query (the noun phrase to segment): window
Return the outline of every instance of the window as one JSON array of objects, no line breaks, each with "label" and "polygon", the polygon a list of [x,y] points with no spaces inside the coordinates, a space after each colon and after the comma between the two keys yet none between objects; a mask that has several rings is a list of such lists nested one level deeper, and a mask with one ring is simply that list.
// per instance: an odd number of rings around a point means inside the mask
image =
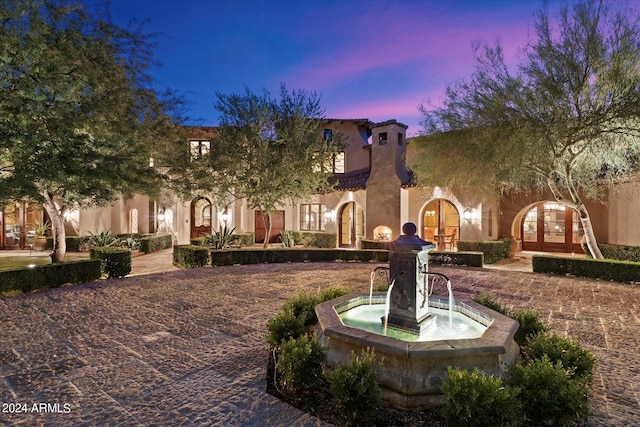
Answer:
[{"label": "window", "polygon": [[209,154],[210,150],[210,140],[190,140],[190,150],[191,160],[201,158]]},{"label": "window", "polygon": [[401,146],[403,145],[403,134],[399,132],[398,135],[398,145]]},{"label": "window", "polygon": [[325,227],[324,213],[326,209],[323,204],[300,204],[300,231],[324,231]]},{"label": "window", "polygon": [[379,134],[379,145],[386,145],[387,143],[387,133],[385,132]]},{"label": "window", "polygon": [[324,129],[324,141],[327,142],[331,142],[333,138],[332,129]]},{"label": "window", "polygon": [[342,152],[338,152],[333,155],[333,173],[341,173],[339,174],[345,173],[345,151],[340,151]]}]

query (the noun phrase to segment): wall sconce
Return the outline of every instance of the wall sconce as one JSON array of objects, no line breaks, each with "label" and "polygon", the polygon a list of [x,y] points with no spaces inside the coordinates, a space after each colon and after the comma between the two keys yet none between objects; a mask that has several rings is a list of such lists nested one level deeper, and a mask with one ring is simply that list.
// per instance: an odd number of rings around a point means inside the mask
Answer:
[{"label": "wall sconce", "polygon": [[466,208],[463,212],[463,217],[464,221],[468,224],[479,224],[479,222],[478,213],[476,209]]},{"label": "wall sconce", "polygon": [[224,208],[226,209],[220,214],[220,219],[226,227],[231,216],[228,208]]},{"label": "wall sconce", "polygon": [[163,208],[161,208],[157,215],[157,218],[159,223],[163,223],[165,220],[165,209]]},{"label": "wall sconce", "polygon": [[324,217],[325,221],[332,221],[333,217],[333,211],[330,209],[326,209],[324,213]]}]

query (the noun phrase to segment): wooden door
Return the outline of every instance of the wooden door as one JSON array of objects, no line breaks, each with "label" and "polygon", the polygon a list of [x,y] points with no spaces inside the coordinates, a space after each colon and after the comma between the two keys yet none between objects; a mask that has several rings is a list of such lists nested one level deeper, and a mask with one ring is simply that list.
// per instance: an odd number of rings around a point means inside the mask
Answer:
[{"label": "wooden door", "polygon": [[[280,233],[284,230],[285,218],[285,213],[282,209],[281,211],[275,211],[271,213],[271,222],[272,224],[271,235],[268,243],[280,243]],[[255,243],[264,243],[266,235],[266,229],[261,211],[257,210],[255,212]]]}]

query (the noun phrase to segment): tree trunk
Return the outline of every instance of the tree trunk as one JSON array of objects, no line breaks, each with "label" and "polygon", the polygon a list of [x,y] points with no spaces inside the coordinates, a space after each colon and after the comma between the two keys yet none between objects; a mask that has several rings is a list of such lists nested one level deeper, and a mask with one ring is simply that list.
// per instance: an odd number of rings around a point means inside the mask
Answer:
[{"label": "tree trunk", "polygon": [[270,211],[266,211],[262,210],[262,216],[265,227],[265,238],[263,244],[263,248],[268,248],[271,234],[272,226],[271,215]]},{"label": "tree trunk", "polygon": [[603,256],[597,244],[597,241],[593,229],[589,214],[586,208],[581,203],[577,210],[580,215],[580,218],[584,233],[585,240],[588,247],[594,259],[603,259]]},{"label": "tree trunk", "polygon": [[53,239],[53,249],[50,255],[52,263],[57,263],[64,262],[64,258],[66,253],[66,239],[65,241],[66,234],[64,224],[64,219],[62,213],[58,209],[52,197],[49,193],[45,192],[44,196],[45,200],[43,205],[48,215],[51,222],[51,227]]}]

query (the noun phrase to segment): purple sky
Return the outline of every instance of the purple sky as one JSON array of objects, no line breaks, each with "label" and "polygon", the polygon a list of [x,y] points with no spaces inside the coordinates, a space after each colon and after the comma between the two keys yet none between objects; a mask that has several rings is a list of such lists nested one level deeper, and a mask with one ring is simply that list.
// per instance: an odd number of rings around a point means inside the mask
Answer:
[{"label": "purple sky", "polygon": [[473,69],[472,43],[480,41],[492,44],[499,39],[507,58],[515,58],[517,49],[524,46],[530,33],[534,14],[543,5],[541,0],[484,1],[422,0],[389,1],[373,0],[290,0],[278,1],[256,0],[112,0],[111,12],[115,22],[124,26],[133,18],[152,21],[146,27],[149,32],[163,32],[155,55],[164,66],[152,73],[157,80],[158,89],[170,88],[178,90],[188,100],[189,124],[218,125],[218,117],[213,105],[216,91],[227,94],[242,92],[245,86],[257,93],[264,88],[277,95],[281,81],[290,89],[302,89],[319,92],[327,118],[367,118],[376,122],[395,119],[409,126],[408,135],[413,136],[420,131],[418,105],[427,100],[438,103],[447,84],[470,75]]}]

